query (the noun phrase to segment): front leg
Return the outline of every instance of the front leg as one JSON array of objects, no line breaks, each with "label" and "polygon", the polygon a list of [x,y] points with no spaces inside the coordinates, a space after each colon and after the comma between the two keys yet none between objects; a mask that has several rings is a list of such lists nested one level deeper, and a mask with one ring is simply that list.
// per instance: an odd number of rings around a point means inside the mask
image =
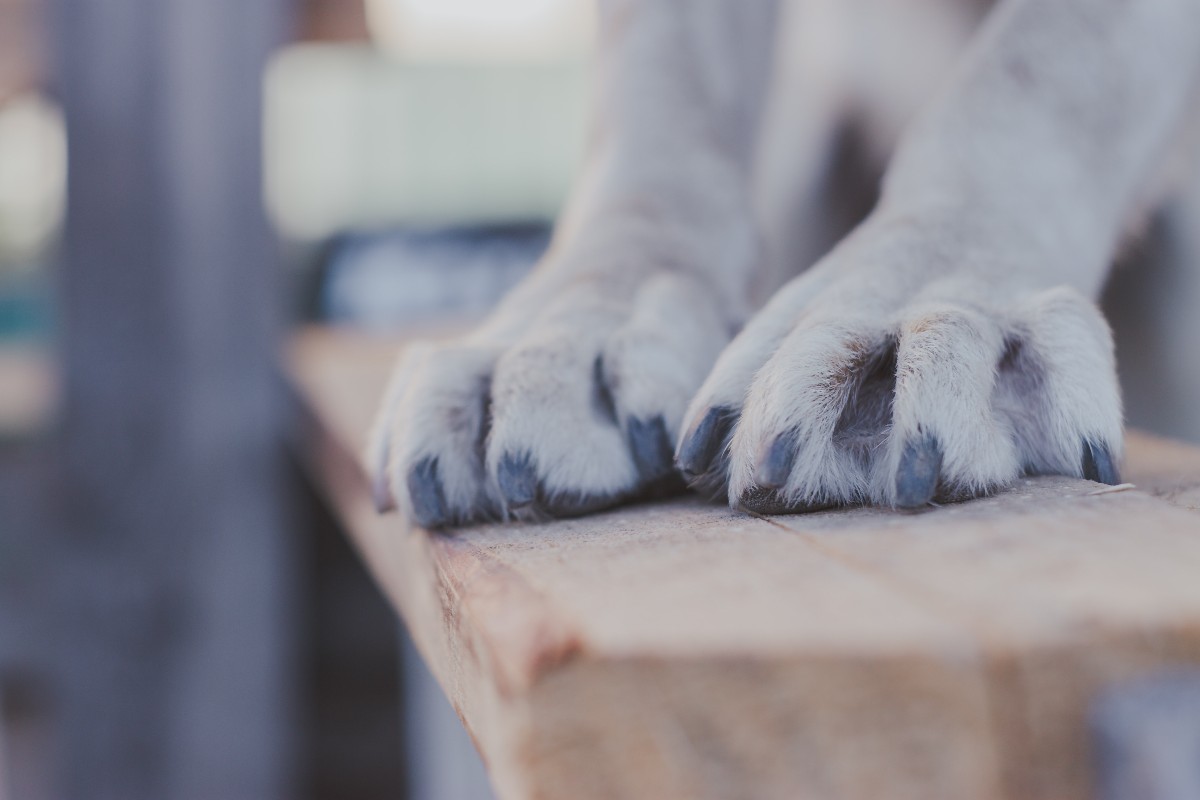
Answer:
[{"label": "front leg", "polygon": [[372,436],[368,457],[381,507],[395,507],[423,526],[442,527],[479,520],[583,513],[669,486],[674,475],[672,455],[686,405],[748,310],[748,289],[760,260],[748,199],[748,173],[773,36],[773,2],[757,2],[748,8],[739,0],[601,0],[600,13],[599,82],[587,162],[543,264],[477,330],[453,341],[412,345],[403,354]]},{"label": "front leg", "polygon": [[1160,190],[1158,167],[1185,117],[1200,69],[1200,5],[1191,0],[1010,0],[994,10],[951,88],[910,130],[889,167],[881,202],[869,219],[811,271],[783,289],[725,352],[689,409],[678,462],[696,481],[726,488],[731,504],[766,514],[866,501],[914,508],[936,498],[952,499],[988,493],[1023,473],[1057,473],[1115,483],[1121,450],[1121,411],[1109,330],[1093,304],[1121,238]]}]

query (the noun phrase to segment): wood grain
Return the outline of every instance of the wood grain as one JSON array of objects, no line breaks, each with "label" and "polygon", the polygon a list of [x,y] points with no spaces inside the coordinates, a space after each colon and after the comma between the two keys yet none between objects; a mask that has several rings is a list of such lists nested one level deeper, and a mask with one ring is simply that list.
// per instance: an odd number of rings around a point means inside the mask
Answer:
[{"label": "wood grain", "polygon": [[446,535],[406,529],[396,517],[375,515],[357,455],[398,346],[394,341],[316,329],[297,338],[290,367],[306,421],[304,451],[380,584],[387,591],[474,739],[501,796],[508,798],[710,797],[715,798],[1085,798],[1091,794],[1090,757],[1083,722],[1091,697],[1111,683],[1170,664],[1200,663],[1200,449],[1131,433],[1125,475],[1138,488],[1097,494],[1098,484],[1060,478],[1027,479],[995,497],[914,514],[864,509],[759,519],[687,498],[546,524],[473,527]]}]

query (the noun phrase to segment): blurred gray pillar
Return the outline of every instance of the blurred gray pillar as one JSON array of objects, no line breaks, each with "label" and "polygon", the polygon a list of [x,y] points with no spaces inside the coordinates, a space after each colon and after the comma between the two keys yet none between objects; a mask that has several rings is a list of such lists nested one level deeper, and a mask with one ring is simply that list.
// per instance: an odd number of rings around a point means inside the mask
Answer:
[{"label": "blurred gray pillar", "polygon": [[61,280],[65,379],[61,547],[56,580],[62,749],[61,792],[67,798],[246,800],[287,796],[288,668],[287,556],[280,483],[280,420],[275,371],[281,300],[276,284],[276,249],[261,208],[260,97],[264,61],[285,30],[287,0],[57,0],[53,6],[54,88],[65,105],[70,154],[69,195]]},{"label": "blurred gray pillar", "polygon": [[1128,424],[1164,435],[1200,443],[1200,268],[1200,170],[1187,182],[1188,190],[1154,218],[1132,254],[1112,272],[1104,304],[1117,341],[1117,360],[1122,381]]}]

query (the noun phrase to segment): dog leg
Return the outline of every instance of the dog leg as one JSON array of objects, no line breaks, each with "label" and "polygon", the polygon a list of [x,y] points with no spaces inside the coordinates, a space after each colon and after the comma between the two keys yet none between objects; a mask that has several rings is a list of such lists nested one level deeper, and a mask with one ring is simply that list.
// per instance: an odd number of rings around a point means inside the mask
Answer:
[{"label": "dog leg", "polygon": [[881,201],[866,221],[809,272],[783,288],[725,351],[688,410],[678,455],[681,466],[698,481],[726,489],[731,504],[762,512],[795,511],[846,503],[873,502],[909,507],[990,492],[1025,472],[1066,474],[1115,483],[1121,451],[1121,408],[1108,327],[1093,304],[1122,236],[1155,197],[1158,163],[1182,123],[1200,67],[1200,5],[1192,0],[1009,0],[995,9],[976,38],[955,80],[907,133],[889,167]]},{"label": "dog leg", "polygon": [[599,79],[587,162],[543,263],[478,330],[452,342],[416,344],[403,354],[375,428],[368,455],[381,507],[397,506],[421,525],[439,527],[492,518],[573,514],[593,510],[671,483],[673,451],[684,409],[730,336],[748,312],[748,287],[760,257],[748,199],[748,175],[773,42],[774,3],[733,0],[601,0],[600,7]]}]

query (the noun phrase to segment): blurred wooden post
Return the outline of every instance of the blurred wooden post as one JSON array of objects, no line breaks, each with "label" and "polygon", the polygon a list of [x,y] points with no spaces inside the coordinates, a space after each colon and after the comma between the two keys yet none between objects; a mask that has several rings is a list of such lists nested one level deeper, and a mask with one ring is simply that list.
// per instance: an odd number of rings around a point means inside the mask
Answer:
[{"label": "blurred wooden post", "polygon": [[266,798],[286,795],[287,673],[286,541],[281,519],[280,418],[275,369],[281,299],[276,284],[276,250],[261,205],[260,91],[264,61],[285,30],[288,0],[56,0],[53,17],[54,87],[65,106],[70,154],[69,195],[61,278],[65,381],[61,551],[57,572],[63,798]]}]

